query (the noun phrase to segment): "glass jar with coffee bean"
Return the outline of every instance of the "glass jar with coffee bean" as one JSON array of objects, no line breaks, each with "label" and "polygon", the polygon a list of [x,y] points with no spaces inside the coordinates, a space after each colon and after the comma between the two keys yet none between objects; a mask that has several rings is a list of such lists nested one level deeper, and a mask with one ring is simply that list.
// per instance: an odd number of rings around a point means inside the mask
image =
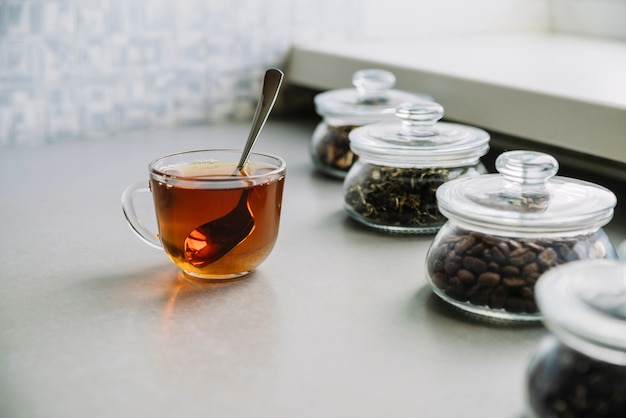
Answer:
[{"label": "glass jar with coffee bean", "polygon": [[310,153],[314,164],[320,172],[333,177],[343,179],[356,159],[349,146],[349,133],[356,127],[385,120],[392,119],[396,108],[400,104],[407,101],[426,100],[433,100],[429,95],[412,93],[392,89],[396,81],[394,74],[388,71],[377,69],[368,69],[356,72],[353,76],[352,81],[355,89],[341,89],[324,92],[315,96],[314,100],[317,113],[324,118],[318,124],[313,133],[310,145]]},{"label": "glass jar with coffee bean", "polygon": [[435,233],[447,220],[438,210],[435,192],[440,185],[449,180],[485,174],[486,170],[480,159],[489,149],[489,134],[481,129],[453,123],[439,122],[443,115],[443,106],[434,102],[410,102],[400,105],[396,111],[397,121],[381,122],[357,128],[350,133],[350,147],[358,159],[348,172],[343,185],[344,207],[350,217],[371,228],[388,232],[415,234]]},{"label": "glass jar with coffee bean", "polygon": [[586,260],[563,265],[551,270],[541,277],[536,286],[536,298],[544,323],[550,332],[541,342],[527,368],[526,385],[527,417],[532,418],[566,417],[571,418],[611,418],[626,417],[626,264],[615,260]]},{"label": "glass jar with coffee bean", "polygon": [[580,180],[557,176],[558,162],[550,155],[529,151],[511,151],[501,154],[495,162],[499,173],[454,180],[442,185],[436,192],[440,212],[449,219],[432,242],[427,254],[426,267],[427,277],[435,293],[446,301],[468,312],[497,319],[539,321],[541,317],[535,298],[535,283],[547,271],[557,266],[579,260],[596,259],[616,259],[618,254],[602,227],[612,219],[616,200],[615,195],[604,187]]}]

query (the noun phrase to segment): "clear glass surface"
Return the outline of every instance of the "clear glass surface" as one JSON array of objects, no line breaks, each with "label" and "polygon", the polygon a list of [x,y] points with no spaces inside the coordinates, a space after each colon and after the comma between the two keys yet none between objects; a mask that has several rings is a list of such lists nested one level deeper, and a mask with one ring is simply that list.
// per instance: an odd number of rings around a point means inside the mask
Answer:
[{"label": "clear glass surface", "polygon": [[[243,276],[254,270],[269,256],[277,238],[281,212],[286,163],[279,157],[268,154],[252,153],[247,163],[241,171],[236,168],[242,151],[218,149],[187,152],[169,155],[153,161],[149,166],[150,182],[147,188],[144,183],[137,183],[128,187],[122,197],[122,204],[126,220],[138,237],[150,245],[164,250],[172,262],[189,276],[210,280],[225,280]],[[134,196],[140,193],[152,193],[158,229],[157,235],[142,224],[134,208]]]},{"label": "clear glass surface", "polygon": [[466,178],[450,182],[438,189],[437,196],[441,212],[450,219],[471,229],[478,228],[499,229],[506,231],[535,234],[559,232],[565,234],[572,231],[600,228],[612,219],[617,200],[615,194],[602,186],[576,179],[554,176],[558,169],[558,162],[549,155],[531,151],[512,151],[501,154],[495,163],[500,174],[492,174],[470,179]]},{"label": "clear glass surface", "polygon": [[579,260],[613,259],[617,258],[616,252],[604,230],[586,231],[565,235],[552,234],[518,235],[503,232],[495,229],[478,231],[462,228],[450,220],[441,228],[427,252],[426,266],[427,278],[434,292],[447,302],[465,311],[495,319],[523,321],[539,321],[541,317],[535,296],[535,285],[541,276],[554,267]]},{"label": "clear glass surface", "polygon": [[484,166],[479,160],[468,166],[451,168],[435,167],[428,168],[410,167],[399,167],[379,165],[359,159],[350,170],[343,183],[344,208],[352,218],[369,227],[389,232],[412,234],[428,234],[437,232],[447,220],[438,210],[435,192],[440,185],[447,181],[465,176],[477,176],[487,172]]},{"label": "clear glass surface", "polygon": [[394,114],[398,106],[407,101],[424,101],[433,100],[429,95],[394,90],[395,78],[392,72],[376,69],[368,69],[355,72],[352,81],[355,88],[333,90],[317,94],[314,99],[317,112],[324,118],[317,126],[311,138],[310,151],[313,163],[319,171],[332,177],[343,179],[358,156],[350,149],[349,134],[353,129],[369,124],[394,119]]},{"label": "clear glass surface", "polygon": [[545,317],[544,321],[548,327],[564,341],[578,350],[610,362],[626,365],[626,262],[604,260],[593,262],[579,262],[564,266],[547,273],[537,285],[537,302]]},{"label": "clear glass surface", "polygon": [[350,132],[350,146],[354,153],[375,163],[403,167],[456,167],[473,164],[488,151],[490,135],[485,131],[471,126],[443,122],[439,122],[444,113],[443,106],[434,102],[407,102],[396,108],[396,121],[388,121],[367,125]]},{"label": "clear glass surface", "polygon": [[571,263],[554,268],[541,277],[536,287],[537,303],[544,316],[544,322],[551,332],[539,345],[528,367],[526,391],[529,416],[541,418],[554,417],[626,417],[626,263],[615,260],[590,260]]},{"label": "clear glass surface", "polygon": [[381,122],[357,128],[350,132],[350,148],[358,158],[349,171],[343,186],[344,208],[351,217],[368,227],[389,232],[419,234],[436,233],[446,220],[438,208],[435,191],[445,182],[464,177],[473,177],[485,174],[486,170],[480,159],[488,150],[489,135],[484,131],[475,128],[438,122],[443,115],[443,107],[436,102],[412,102],[402,104],[396,111],[396,122]]},{"label": "clear glass surface", "polygon": [[317,113],[326,118],[342,118],[353,124],[360,125],[377,121],[389,116],[393,117],[396,110],[402,103],[412,101],[429,101],[433,98],[425,94],[407,92],[393,89],[395,82],[395,76],[388,71],[375,69],[356,71],[352,81],[354,88],[338,89],[320,93],[314,98]]},{"label": "clear glass surface", "polygon": [[347,123],[343,125],[330,125],[324,120],[319,123],[314,131],[310,145],[310,154],[315,167],[321,172],[332,177],[343,179],[358,158],[350,149],[349,138],[349,133],[358,126]]},{"label": "clear glass surface", "polygon": [[559,341],[553,334],[544,338],[529,365],[527,372],[526,392],[527,418],[550,418],[557,417],[580,418],[621,418],[626,416],[626,366],[608,363],[575,350]]}]

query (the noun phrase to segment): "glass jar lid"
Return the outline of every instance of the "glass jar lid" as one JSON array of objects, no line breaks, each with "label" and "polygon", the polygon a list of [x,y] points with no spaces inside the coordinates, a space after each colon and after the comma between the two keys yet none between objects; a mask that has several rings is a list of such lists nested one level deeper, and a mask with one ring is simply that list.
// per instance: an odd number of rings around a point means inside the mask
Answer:
[{"label": "glass jar lid", "polygon": [[376,123],[357,128],[350,133],[350,146],[353,152],[361,157],[368,158],[377,163],[401,167],[456,167],[476,163],[489,149],[489,134],[482,129],[454,123],[438,122],[443,116],[444,112],[442,105],[434,102],[422,101],[418,102],[406,102],[400,105],[395,112],[397,119],[393,121]]},{"label": "glass jar lid", "polygon": [[351,81],[355,88],[333,90],[317,94],[314,99],[317,112],[324,117],[350,118],[351,123],[360,124],[375,122],[384,117],[392,117],[398,105],[406,101],[427,100],[433,100],[429,95],[411,93],[392,89],[396,81],[395,75],[389,71],[378,69],[367,69],[355,72]]},{"label": "glass jar lid", "polygon": [[565,343],[586,354],[614,363],[626,365],[626,263],[615,260],[584,260],[561,265],[544,273],[536,284],[536,299],[545,324]]},{"label": "glass jar lid", "polygon": [[558,232],[579,231],[598,228],[608,223],[612,219],[617,200],[615,195],[609,190],[603,187],[586,181],[557,176],[558,162],[550,155],[532,151],[510,151],[502,154],[496,159],[496,168],[499,174],[489,174],[475,177],[455,179],[442,185],[436,192],[440,211],[447,217],[474,226],[518,232]]}]

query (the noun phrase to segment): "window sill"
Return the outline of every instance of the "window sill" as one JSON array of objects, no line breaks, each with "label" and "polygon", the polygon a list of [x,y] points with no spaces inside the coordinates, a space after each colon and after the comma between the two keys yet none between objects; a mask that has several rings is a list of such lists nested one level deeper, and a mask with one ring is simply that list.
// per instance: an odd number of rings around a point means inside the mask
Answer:
[{"label": "window sill", "polygon": [[288,64],[288,76],[291,83],[322,90],[349,87],[352,74],[359,69],[376,67],[391,70],[397,77],[396,88],[429,94],[444,106],[447,119],[482,127],[488,130],[616,162],[620,167],[626,160],[626,43],[585,37],[543,34],[520,34],[516,35],[447,37],[434,39],[393,42],[302,44],[293,47]]}]

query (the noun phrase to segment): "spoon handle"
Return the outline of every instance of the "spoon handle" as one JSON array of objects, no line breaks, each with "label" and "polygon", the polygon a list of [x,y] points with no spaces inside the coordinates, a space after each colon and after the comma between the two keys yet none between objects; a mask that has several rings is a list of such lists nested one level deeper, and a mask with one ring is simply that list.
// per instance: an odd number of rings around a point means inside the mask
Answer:
[{"label": "spoon handle", "polygon": [[263,127],[276,100],[282,81],[284,75],[282,71],[274,68],[267,70],[264,77],[262,92],[254,116],[251,130],[243,151],[242,155],[237,167],[237,171],[241,171],[247,162],[248,158],[262,128]]}]

